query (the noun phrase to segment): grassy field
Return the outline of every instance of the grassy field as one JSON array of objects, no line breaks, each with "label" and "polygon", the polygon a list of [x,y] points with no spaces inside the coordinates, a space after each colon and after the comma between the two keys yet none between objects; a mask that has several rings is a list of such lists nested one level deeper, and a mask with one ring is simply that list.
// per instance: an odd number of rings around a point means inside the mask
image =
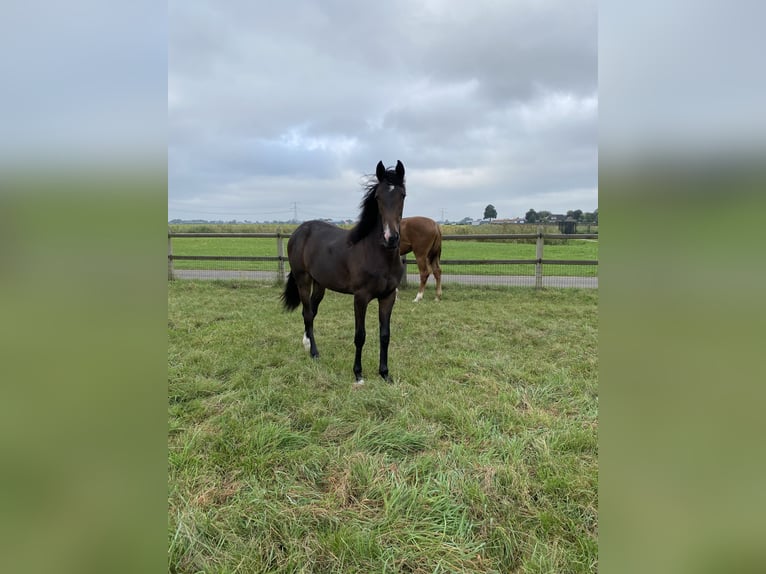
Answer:
[{"label": "grassy field", "polygon": [[[178,255],[262,256],[276,257],[277,253],[277,240],[262,238],[173,238],[173,254]],[[535,259],[535,243],[476,241],[465,241],[445,240],[443,244],[442,260],[479,259]],[[598,260],[598,240],[572,239],[543,246],[545,259]],[[220,261],[190,261],[178,260],[173,263],[177,269],[217,269],[276,270],[276,262]],[[496,266],[470,265],[454,265],[444,264],[443,269],[444,273],[461,274],[534,274],[534,267],[527,265],[500,269]],[[597,266],[578,267],[570,266],[559,266],[555,274],[582,276],[597,276]],[[414,264],[410,272],[417,272]],[[415,259],[410,254],[409,259]]]},{"label": "grassy field", "polygon": [[[169,224],[169,229],[175,232],[202,233],[275,233],[280,230],[285,233],[289,233],[296,228],[298,224],[277,224],[263,223],[241,224]],[[447,234],[505,234],[536,233],[537,224],[498,224],[474,226],[470,225],[450,225],[441,225],[442,233]],[[598,233],[598,224],[584,224],[577,225],[577,233]],[[545,224],[543,228],[544,233],[556,234],[560,233],[557,224]],[[350,225],[344,225],[345,228],[350,228]]]},{"label": "grassy field", "polygon": [[328,292],[314,326],[321,358],[313,362],[303,350],[301,312],[283,313],[278,288],[262,283],[168,282],[169,376],[169,481],[168,556],[170,573],[349,572],[564,572],[581,573],[597,571],[597,295],[596,291],[455,288],[447,301],[412,304],[407,292],[394,308],[389,363],[395,384],[385,384],[377,375],[377,304],[369,308],[363,365],[367,385],[353,390],[353,306],[351,297]]}]

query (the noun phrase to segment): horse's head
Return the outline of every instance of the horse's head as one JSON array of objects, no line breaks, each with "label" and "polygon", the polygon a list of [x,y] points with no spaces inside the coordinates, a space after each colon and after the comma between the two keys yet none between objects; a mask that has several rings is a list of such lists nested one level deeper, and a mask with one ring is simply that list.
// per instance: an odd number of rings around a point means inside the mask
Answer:
[{"label": "horse's head", "polygon": [[401,161],[397,161],[395,170],[387,170],[381,161],[377,164],[376,173],[378,182],[375,187],[374,196],[377,203],[380,220],[383,229],[382,238],[383,245],[389,249],[399,249],[400,227],[403,210],[404,200],[406,196],[405,175],[405,170]]}]

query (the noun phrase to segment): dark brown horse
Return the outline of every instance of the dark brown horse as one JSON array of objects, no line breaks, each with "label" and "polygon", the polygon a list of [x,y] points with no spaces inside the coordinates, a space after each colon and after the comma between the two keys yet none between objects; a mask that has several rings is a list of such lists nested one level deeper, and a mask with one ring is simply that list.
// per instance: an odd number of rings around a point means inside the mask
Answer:
[{"label": "dark brown horse", "polygon": [[423,298],[424,292],[429,275],[433,273],[436,283],[436,300],[441,300],[442,291],[441,286],[441,273],[440,262],[442,242],[442,236],[440,228],[437,222],[426,217],[416,216],[401,219],[400,244],[400,255],[404,255],[413,251],[418,266],[420,277],[420,286],[414,302],[418,302]]},{"label": "dark brown horse", "polygon": [[363,384],[361,356],[366,337],[365,320],[368,305],[372,299],[378,299],[380,332],[380,350],[379,373],[387,381],[391,381],[387,362],[390,337],[390,319],[403,269],[399,251],[401,218],[406,194],[404,165],[398,160],[396,168],[387,170],[381,161],[377,164],[376,176],[370,178],[362,203],[359,222],[349,231],[321,221],[309,221],[302,224],[292,233],[288,243],[288,257],[291,269],[282,298],[285,308],[292,311],[301,303],[303,307],[304,331],[303,344],[314,359],[319,356],[314,337],[313,322],[326,289],[354,295],[355,333],[354,340],[356,351],[353,369],[357,384]]}]

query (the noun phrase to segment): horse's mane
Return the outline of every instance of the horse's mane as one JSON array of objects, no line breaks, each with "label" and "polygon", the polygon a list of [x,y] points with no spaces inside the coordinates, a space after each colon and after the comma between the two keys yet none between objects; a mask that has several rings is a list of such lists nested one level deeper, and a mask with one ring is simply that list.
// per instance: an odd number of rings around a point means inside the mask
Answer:
[{"label": "horse's mane", "polygon": [[[378,205],[375,196],[375,191],[380,182],[375,174],[365,176],[365,180],[363,184],[365,194],[360,205],[361,212],[358,221],[350,231],[349,238],[349,244],[355,244],[371,233],[379,221],[379,214]],[[386,179],[389,184],[394,185],[396,180],[396,175],[395,170],[390,168],[386,170]]]}]

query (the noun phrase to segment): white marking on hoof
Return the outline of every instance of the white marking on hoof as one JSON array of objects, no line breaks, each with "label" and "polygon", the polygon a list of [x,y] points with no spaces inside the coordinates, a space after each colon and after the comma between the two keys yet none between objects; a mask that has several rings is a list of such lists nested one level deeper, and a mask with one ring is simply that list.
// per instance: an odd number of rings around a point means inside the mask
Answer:
[{"label": "white marking on hoof", "polygon": [[353,388],[358,388],[364,386],[364,384],[365,384],[363,379],[359,379],[359,380],[354,382],[352,385]]},{"label": "white marking on hoof", "polygon": [[303,345],[306,351],[309,351],[310,349],[310,340],[304,333],[303,340],[302,338]]},{"label": "white marking on hoof", "polygon": [[413,301],[414,302],[416,303],[423,299],[423,293],[418,293]]}]

